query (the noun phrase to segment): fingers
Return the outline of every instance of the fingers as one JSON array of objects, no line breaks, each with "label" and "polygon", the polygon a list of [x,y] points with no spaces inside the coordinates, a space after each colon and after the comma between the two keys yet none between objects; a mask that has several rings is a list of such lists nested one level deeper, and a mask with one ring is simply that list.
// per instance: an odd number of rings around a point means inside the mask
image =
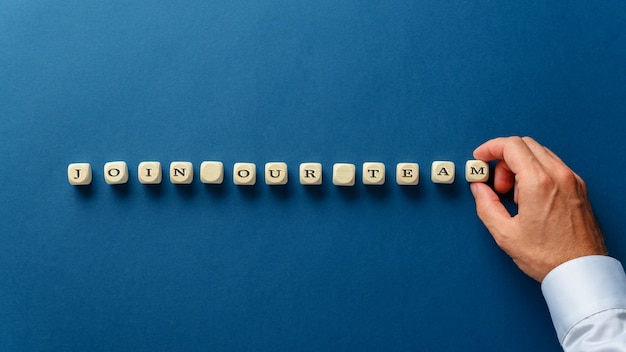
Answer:
[{"label": "fingers", "polygon": [[561,157],[559,157],[553,152],[548,148],[546,147],[544,147],[546,151],[547,152],[555,159],[560,162],[564,164],[565,164],[562,159],[559,158]]},{"label": "fingers", "polygon": [[502,160],[506,163],[508,170],[514,174],[518,174],[528,170],[529,166],[536,167],[538,162],[535,156],[529,147],[523,139],[519,137],[510,137],[506,138],[502,137],[488,141],[475,149],[474,154],[475,158],[483,161]]},{"label": "fingers", "polygon": [[573,182],[581,187],[586,191],[586,187],[584,182],[581,177],[568,167],[559,157],[546,147],[542,146],[530,137],[524,137],[523,139],[536,156],[538,160],[544,167],[544,171],[550,175],[561,183],[567,184],[567,181]]},{"label": "fingers", "polygon": [[512,222],[511,216],[504,206],[495,192],[488,186],[482,183],[472,183],[470,186],[471,191],[475,199],[477,214],[492,235],[497,240],[500,235],[510,233]]},{"label": "fingers", "polygon": [[543,146],[530,137],[502,137],[488,141],[474,150],[474,158],[485,161],[500,160],[495,168],[494,187],[498,193],[503,193],[508,192],[514,185],[516,179],[516,175],[520,175],[522,180],[535,180],[540,179],[545,175],[552,177],[558,178],[573,172],[560,158],[547,148]]},{"label": "fingers", "polygon": [[505,193],[509,191],[513,188],[515,181],[515,176],[508,167],[506,163],[502,159],[495,165],[494,176],[494,187],[497,192],[501,193]]},{"label": "fingers", "polygon": [[[470,185],[476,204],[477,213],[499,246],[513,259],[520,269],[538,281],[542,281],[546,274],[565,261],[582,256],[607,252],[602,240],[602,234],[593,215],[584,183],[562,160],[549,150],[531,138],[509,137],[490,140],[477,148],[474,152],[475,158],[485,161],[498,160],[495,170],[493,191],[487,184],[475,183]],[[495,192],[509,191],[511,187],[515,190],[514,199],[518,206],[517,215],[512,216],[506,209]]]},{"label": "fingers", "polygon": [[530,140],[532,147],[528,145],[524,138],[516,137],[501,137],[489,141],[478,147],[474,152],[474,158],[485,161],[499,160],[494,171],[494,187],[497,192],[501,193],[505,193],[509,191],[514,187],[517,174],[528,174],[540,172],[543,167],[535,155],[535,151],[539,145],[533,140]]},{"label": "fingers", "polygon": [[[560,157],[559,158],[556,154],[546,147],[544,147],[546,151],[547,152],[556,160],[564,166],[567,166]],[[585,188],[586,188],[585,183],[581,177],[576,173],[568,167],[568,168],[574,175],[577,180],[577,182]]]},{"label": "fingers", "polygon": [[523,137],[522,139],[526,144],[535,157],[542,165],[546,171],[552,170],[558,167],[566,167],[562,160],[553,153],[547,148],[543,146],[530,137]]}]

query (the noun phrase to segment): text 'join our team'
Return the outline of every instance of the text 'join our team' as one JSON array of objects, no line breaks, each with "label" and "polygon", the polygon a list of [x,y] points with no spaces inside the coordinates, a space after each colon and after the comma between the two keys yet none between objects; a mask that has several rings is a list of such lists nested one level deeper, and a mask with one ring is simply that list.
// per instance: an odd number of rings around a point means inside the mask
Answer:
[{"label": "text 'join our team'", "polygon": [[[112,185],[126,184],[129,180],[129,169],[126,161],[112,161],[104,164],[103,172],[105,183]],[[251,186],[257,184],[257,167],[255,163],[237,162],[232,166],[232,180],[235,185],[244,186]],[[139,163],[137,167],[137,179],[142,184],[160,184],[163,179],[163,169],[159,161],[145,161]],[[384,185],[387,177],[386,165],[381,162],[366,162],[362,164],[361,179],[364,185]],[[203,161],[200,166],[199,173],[199,178],[202,183],[209,184],[223,184],[225,176],[224,164],[219,161]],[[173,184],[191,184],[194,179],[194,167],[192,163],[187,161],[174,161],[169,164],[169,181]],[[454,183],[456,176],[456,170],[454,162],[448,161],[434,161],[431,165],[430,176],[432,183],[449,184]],[[337,186],[354,186],[357,178],[356,164],[347,163],[334,163],[332,169],[332,183]],[[414,186],[419,183],[420,168],[418,163],[404,162],[396,164],[395,179],[397,184],[403,186]],[[71,185],[80,186],[91,185],[93,178],[93,172],[90,163],[70,163],[67,172],[68,180]],[[267,185],[284,185],[288,183],[288,165],[283,162],[267,162],[264,167],[264,180]],[[322,184],[323,167],[321,163],[313,162],[308,162],[299,164],[299,184],[309,186]],[[486,182],[489,177],[489,167],[486,162],[479,160],[467,160],[465,167],[465,178],[467,182]]]}]

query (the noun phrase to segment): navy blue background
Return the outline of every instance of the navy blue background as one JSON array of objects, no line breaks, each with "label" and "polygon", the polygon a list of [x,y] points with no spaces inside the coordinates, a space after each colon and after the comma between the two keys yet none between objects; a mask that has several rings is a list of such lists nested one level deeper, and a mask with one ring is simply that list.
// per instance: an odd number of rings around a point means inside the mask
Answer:
[{"label": "navy blue background", "polygon": [[[560,350],[537,282],[525,277],[497,247],[476,216],[473,200],[461,171],[454,185],[434,185],[428,178],[432,160],[453,160],[460,170],[478,144],[499,135],[531,135],[550,147],[587,181],[594,206],[614,257],[626,259],[624,191],[626,106],[626,2],[620,1],[284,1],[25,1],[5,0],[0,5],[0,323],[0,351],[160,351],[183,350],[238,351],[468,351],[556,351]],[[207,187],[197,177],[191,186],[147,186],[136,181],[136,165],[143,160],[193,161],[197,175],[201,160],[222,160],[226,167],[226,183]],[[337,188],[330,181],[333,162],[352,162],[359,168],[363,161],[385,161],[389,172],[386,186]],[[290,183],[283,187],[266,187],[261,176],[253,188],[232,185],[232,164],[238,162],[254,162],[261,171],[267,161],[285,161],[290,166]],[[132,176],[127,186],[106,186],[101,172],[105,161],[127,160]],[[95,170],[93,185],[85,190],[68,185],[66,171],[70,162],[90,162]],[[322,187],[303,187],[296,181],[299,162],[322,162],[325,174]],[[416,187],[399,187],[394,181],[396,162],[420,162],[422,182]]]}]

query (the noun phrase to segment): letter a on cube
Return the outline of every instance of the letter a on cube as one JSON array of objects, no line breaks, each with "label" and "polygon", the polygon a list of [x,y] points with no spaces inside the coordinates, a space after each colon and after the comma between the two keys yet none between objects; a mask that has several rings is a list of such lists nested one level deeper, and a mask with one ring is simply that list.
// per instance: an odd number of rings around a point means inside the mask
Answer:
[{"label": "letter a on cube", "polygon": [[433,183],[446,184],[450,184],[454,183],[455,177],[455,164],[450,161],[434,161],[432,164],[431,175],[431,179]]}]

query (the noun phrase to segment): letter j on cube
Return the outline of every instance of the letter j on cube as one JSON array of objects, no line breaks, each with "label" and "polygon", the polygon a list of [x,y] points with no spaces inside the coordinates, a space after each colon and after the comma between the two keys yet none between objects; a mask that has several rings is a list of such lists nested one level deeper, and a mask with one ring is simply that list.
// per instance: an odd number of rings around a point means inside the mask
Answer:
[{"label": "letter j on cube", "polygon": [[91,167],[89,163],[72,163],[68,165],[68,180],[71,185],[80,186],[87,185],[91,184],[92,180],[92,171]]}]

